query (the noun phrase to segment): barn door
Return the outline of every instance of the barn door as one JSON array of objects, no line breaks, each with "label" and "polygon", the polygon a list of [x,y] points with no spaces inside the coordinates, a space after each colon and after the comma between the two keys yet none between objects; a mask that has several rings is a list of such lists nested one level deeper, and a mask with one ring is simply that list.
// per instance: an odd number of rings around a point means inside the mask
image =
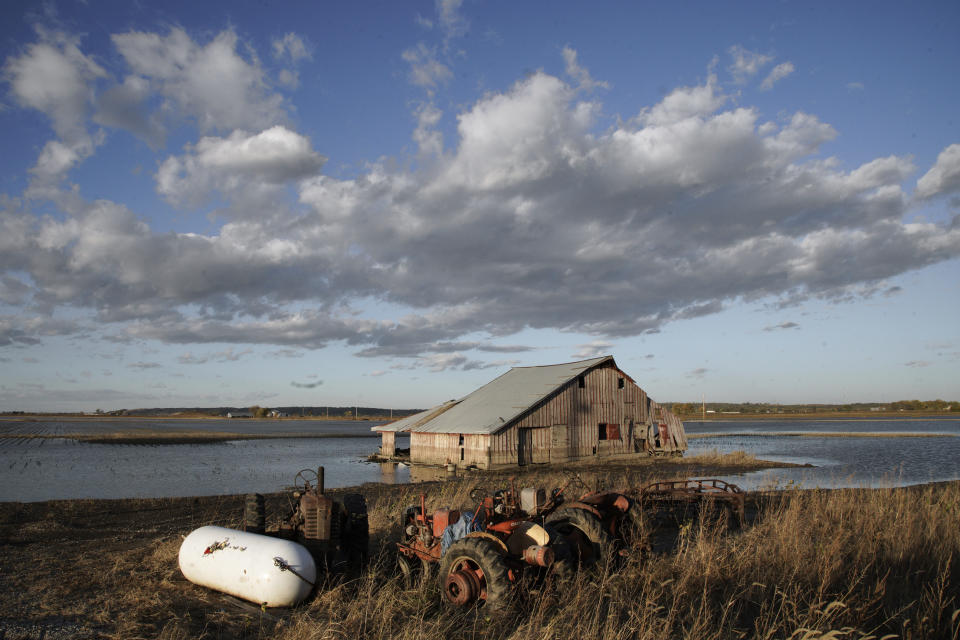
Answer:
[{"label": "barn door", "polygon": [[522,466],[533,463],[533,434],[532,429],[526,428],[520,428],[518,431],[518,464]]}]

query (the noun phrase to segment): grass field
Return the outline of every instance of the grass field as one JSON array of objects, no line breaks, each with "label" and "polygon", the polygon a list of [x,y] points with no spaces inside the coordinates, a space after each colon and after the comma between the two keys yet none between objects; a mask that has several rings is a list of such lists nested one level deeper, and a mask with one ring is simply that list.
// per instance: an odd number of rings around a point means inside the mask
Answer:
[{"label": "grass field", "polygon": [[[179,574],[176,557],[183,535],[203,524],[239,525],[242,497],[125,501],[77,501],[0,506],[0,614],[0,623],[18,621],[37,631],[52,631],[58,625],[73,625],[71,637],[150,638],[277,638],[283,640],[323,638],[580,638],[584,639],[659,638],[722,639],[756,638],[957,639],[960,634],[960,482],[902,488],[789,491],[750,495],[752,522],[737,533],[694,520],[681,526],[671,551],[578,575],[573,582],[522,594],[507,612],[494,615],[481,610],[459,611],[443,605],[434,583],[407,591],[392,577],[392,542],[399,534],[398,514],[425,489],[429,507],[468,506],[470,489],[503,487],[508,476],[484,474],[421,486],[364,485],[370,511],[372,565],[361,575],[329,582],[312,601],[291,611],[261,611],[239,607],[219,594],[190,584]],[[756,464],[748,457],[717,457],[582,470],[586,483],[611,487],[639,486],[651,481],[729,473],[740,465]],[[567,479],[554,469],[524,472],[519,484],[555,487]],[[270,512],[278,515],[284,496],[268,496]]]}]

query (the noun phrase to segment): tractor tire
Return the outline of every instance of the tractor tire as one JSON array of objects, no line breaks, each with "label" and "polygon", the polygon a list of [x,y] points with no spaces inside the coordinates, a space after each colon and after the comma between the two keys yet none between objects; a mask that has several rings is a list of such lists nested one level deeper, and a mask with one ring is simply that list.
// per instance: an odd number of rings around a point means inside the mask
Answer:
[{"label": "tractor tire", "polygon": [[405,590],[414,590],[418,589],[429,581],[432,571],[432,565],[419,558],[411,558],[402,553],[398,552],[396,557],[397,571],[401,584]]},{"label": "tractor tire", "polygon": [[369,558],[369,528],[367,507],[364,495],[352,493],[343,496],[343,503],[345,511],[345,525],[341,530],[341,547],[344,551],[349,565],[353,570],[358,570],[365,566]]},{"label": "tractor tire", "polygon": [[514,592],[508,573],[508,568],[496,544],[490,540],[479,538],[464,538],[451,544],[441,560],[438,577],[439,585],[445,599],[452,604],[458,606],[481,606],[488,610],[498,610],[506,608],[512,599]]},{"label": "tractor tire", "polygon": [[581,508],[572,507],[567,509],[563,509],[552,514],[547,519],[547,523],[551,525],[571,542],[571,546],[580,568],[590,568],[614,555],[615,550],[612,538],[604,529],[602,523],[593,513]]},{"label": "tractor tire", "polygon": [[573,579],[576,569],[576,564],[577,560],[574,551],[566,537],[550,524],[545,524],[544,527],[550,536],[549,541],[549,545],[554,553],[554,561],[550,567],[549,574],[557,582],[563,583]]},{"label": "tractor tire", "polygon": [[260,534],[264,534],[265,530],[265,505],[264,496],[260,494],[247,494],[245,498],[243,531]]}]

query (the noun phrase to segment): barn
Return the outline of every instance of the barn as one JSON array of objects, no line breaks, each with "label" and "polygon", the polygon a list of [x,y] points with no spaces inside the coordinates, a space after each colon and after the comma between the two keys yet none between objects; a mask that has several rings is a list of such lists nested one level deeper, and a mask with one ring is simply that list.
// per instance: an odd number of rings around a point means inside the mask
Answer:
[{"label": "barn", "polygon": [[514,368],[459,400],[454,400],[389,424],[372,428],[382,435],[381,455],[393,456],[396,433],[410,433],[410,459],[413,464],[472,466],[483,469],[543,463],[557,463],[591,458],[610,459],[639,455],[681,454],[688,446],[682,422],[671,412],[650,399],[634,380],[618,367],[611,355],[563,364]]}]

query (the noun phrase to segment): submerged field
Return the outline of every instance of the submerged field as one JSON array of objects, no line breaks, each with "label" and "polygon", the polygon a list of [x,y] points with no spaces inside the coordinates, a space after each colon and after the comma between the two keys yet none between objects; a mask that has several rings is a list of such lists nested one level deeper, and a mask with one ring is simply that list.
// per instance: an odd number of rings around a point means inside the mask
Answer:
[{"label": "submerged field", "polygon": [[[372,566],[361,575],[329,584],[311,601],[292,611],[264,611],[240,607],[223,596],[185,581],[176,566],[181,537],[204,524],[239,526],[242,496],[145,500],[71,501],[0,505],[0,637],[197,638],[417,638],[428,637],[525,638],[957,638],[960,628],[960,482],[901,488],[788,491],[751,495],[753,522],[738,533],[695,522],[682,526],[671,550],[645,558],[630,558],[624,567],[579,575],[572,584],[523,595],[509,612],[490,617],[481,610],[464,612],[442,606],[435,585],[405,592],[391,576],[392,542],[399,535],[398,513],[425,490],[429,507],[469,505],[469,491],[479,484],[486,490],[506,485],[507,474],[471,476],[429,485],[363,485],[370,512]],[[726,456],[611,467],[583,467],[580,474],[587,485],[612,487],[640,486],[650,481],[727,474],[758,463],[750,458]],[[558,471],[540,470],[519,476],[518,484],[554,487],[567,481]],[[279,494],[268,497],[269,512],[279,518],[287,499]]]}]

